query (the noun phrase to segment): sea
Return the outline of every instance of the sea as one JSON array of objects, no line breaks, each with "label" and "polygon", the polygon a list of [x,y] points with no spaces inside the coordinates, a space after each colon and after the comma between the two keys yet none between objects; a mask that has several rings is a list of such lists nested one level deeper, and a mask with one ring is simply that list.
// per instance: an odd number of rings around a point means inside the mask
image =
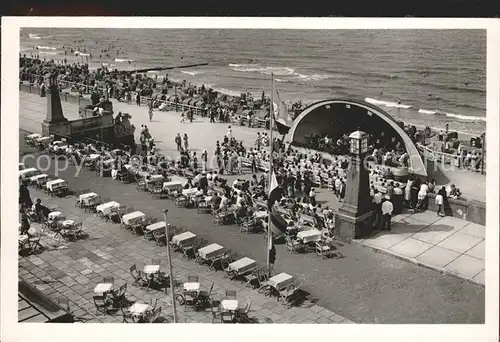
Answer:
[{"label": "sea", "polygon": [[[450,129],[478,135],[486,130],[486,30],[277,30],[261,29],[257,30],[223,29],[106,29],[31,28],[20,30],[21,54],[38,54],[47,60],[67,57],[87,62],[95,68],[105,65],[112,68],[127,69],[154,67],[176,67],[208,62],[207,66],[176,69],[158,72],[159,77],[167,76],[173,80],[185,80],[193,84],[204,84],[229,95],[238,95],[249,90],[258,97],[264,91],[269,95],[272,74],[282,101],[289,102],[300,100],[305,104],[327,99],[350,98],[362,99],[378,106],[400,121],[442,129],[447,123]],[[70,48],[80,52],[80,56],[71,56]]]}]

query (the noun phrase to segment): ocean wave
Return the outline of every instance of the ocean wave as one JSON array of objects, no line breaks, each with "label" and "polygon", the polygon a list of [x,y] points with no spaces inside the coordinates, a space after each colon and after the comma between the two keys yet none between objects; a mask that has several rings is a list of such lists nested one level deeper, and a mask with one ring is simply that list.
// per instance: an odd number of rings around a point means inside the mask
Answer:
[{"label": "ocean wave", "polygon": [[423,109],[419,109],[418,112],[424,114],[430,115],[434,115],[438,112],[435,111]]},{"label": "ocean wave", "polygon": [[125,59],[115,58],[115,60],[114,61],[118,63],[127,62],[133,62],[134,60],[129,59]]},{"label": "ocean wave", "polygon": [[402,104],[394,102],[389,101],[379,100],[367,97],[365,100],[367,102],[376,105],[383,106],[391,108],[399,108],[408,109],[412,107],[411,105]]},{"label": "ocean wave", "polygon": [[333,75],[323,74],[318,74],[308,75],[297,73],[294,74],[298,77],[296,78],[306,81],[319,81],[333,77],[331,76]]},{"label": "ocean wave", "polygon": [[30,39],[41,39],[41,36],[40,38],[39,34],[30,33],[29,36]]},{"label": "ocean wave", "polygon": [[192,76],[194,76],[204,73],[201,71],[196,71],[182,70],[181,73],[188,74]]},{"label": "ocean wave", "polygon": [[225,88],[221,88],[217,87],[212,89],[223,94],[229,95],[230,96],[239,97],[241,94],[241,92],[236,91]]},{"label": "ocean wave", "polygon": [[57,48],[56,47],[46,46],[37,46],[37,49],[42,50],[57,50]]},{"label": "ocean wave", "polygon": [[274,78],[275,81],[280,82],[288,82],[290,81],[282,79],[276,78]]},{"label": "ocean wave", "polygon": [[232,70],[242,72],[255,72],[268,75],[273,74],[283,76],[289,76],[295,74],[295,70],[291,68],[285,67],[280,67],[262,66],[258,64],[234,64],[230,63],[229,66]]},{"label": "ocean wave", "polygon": [[56,51],[40,51],[39,54],[46,55],[57,55],[60,53]]},{"label": "ocean wave", "polygon": [[473,121],[471,120],[477,121],[477,120],[486,122],[486,117],[474,116],[470,116],[457,114],[451,113],[442,113],[448,117],[458,118],[458,119],[462,120]]}]

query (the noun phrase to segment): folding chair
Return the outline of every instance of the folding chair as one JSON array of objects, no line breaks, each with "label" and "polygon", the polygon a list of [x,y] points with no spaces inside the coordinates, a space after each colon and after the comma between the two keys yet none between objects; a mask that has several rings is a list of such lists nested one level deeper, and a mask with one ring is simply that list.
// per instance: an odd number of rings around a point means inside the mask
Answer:
[{"label": "folding chair", "polygon": [[134,265],[130,267],[130,272],[134,280],[134,283],[131,285],[135,286],[140,285],[138,286],[142,287],[147,285],[147,281],[143,275],[141,271],[137,270],[137,268],[135,264]]}]

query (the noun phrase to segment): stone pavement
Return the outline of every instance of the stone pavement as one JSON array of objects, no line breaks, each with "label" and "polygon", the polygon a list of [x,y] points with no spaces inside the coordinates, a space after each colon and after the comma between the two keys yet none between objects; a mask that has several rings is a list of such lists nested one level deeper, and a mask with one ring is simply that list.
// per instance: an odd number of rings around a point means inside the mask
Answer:
[{"label": "stone pavement", "polygon": [[414,263],[437,270],[441,272],[459,277],[478,284],[485,285],[485,227],[465,220],[453,217],[439,217],[433,212],[428,211],[416,213],[405,213],[394,216],[392,220],[392,227],[390,232],[382,231],[369,238],[354,241],[360,244],[395,256]]},{"label": "stone pavement", "polygon": [[[302,289],[310,294],[310,298],[318,305],[358,323],[484,323],[485,295],[484,287],[467,282],[381,253],[374,253],[369,249],[357,244],[347,244],[335,241],[336,258],[322,260],[315,253],[290,254],[285,251],[282,245],[276,245],[277,257],[275,268],[296,276]],[[262,234],[242,234],[235,225],[214,225],[207,214],[198,214],[195,210],[175,207],[171,200],[155,200],[147,193],[135,191],[135,184],[122,184],[111,179],[96,177],[95,172],[82,171],[77,177],[74,169],[70,168],[64,171],[59,171],[58,177],[68,180],[69,188],[74,191],[91,191],[101,194],[104,200],[116,200],[122,204],[142,211],[149,217],[161,218],[163,209],[169,209],[169,222],[190,231],[209,241],[215,241],[239,254],[249,256],[263,266],[266,262],[266,242]],[[23,146],[23,134],[20,134],[20,153],[37,153],[32,149],[28,149]],[[53,162],[46,173],[54,175],[57,163]],[[33,160],[27,160],[27,166],[33,166]],[[40,159],[40,168],[47,166]]]},{"label": "stone pavement", "polygon": [[[71,310],[75,316],[85,322],[122,322],[121,311],[114,315],[97,314],[93,301],[94,287],[106,276],[114,276],[116,287],[128,283],[127,300],[148,302],[155,297],[162,308],[162,317],[166,323],[173,321],[170,288],[167,294],[158,290],[148,290],[131,286],[133,279],[128,269],[135,263],[140,270],[152,259],[162,259],[162,270],[168,273],[166,247],[155,246],[154,241],[148,241],[121,228],[119,224],[108,223],[92,214],[86,213],[73,206],[77,198],[70,196],[63,198],[49,197],[44,192],[32,190],[32,195],[42,200],[49,208],[63,212],[67,218],[82,223],[87,236],[75,242],[68,242],[55,238],[52,232],[44,233],[41,243],[47,249],[39,254],[19,258],[19,276],[54,300],[63,295],[71,300]],[[267,297],[250,288],[246,288],[242,282],[223,277],[224,271],[212,271],[205,265],[199,265],[193,260],[188,260],[177,253],[172,253],[174,278],[181,283],[187,280],[187,276],[194,274],[200,277],[201,288],[208,291],[213,282],[212,298],[217,301],[223,300],[226,290],[236,290],[239,302],[252,301],[249,317],[256,323],[354,323],[347,319],[306,299],[301,305],[288,309],[274,298]],[[177,306],[178,323],[211,323],[213,318],[209,307],[206,311],[185,311],[183,306]],[[181,293],[182,288],[176,288],[176,293]],[[33,223],[33,226],[40,228],[39,224]]]}]

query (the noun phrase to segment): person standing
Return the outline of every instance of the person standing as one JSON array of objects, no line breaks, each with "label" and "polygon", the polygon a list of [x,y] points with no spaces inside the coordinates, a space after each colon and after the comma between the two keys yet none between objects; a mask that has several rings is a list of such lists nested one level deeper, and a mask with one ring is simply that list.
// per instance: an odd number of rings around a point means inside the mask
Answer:
[{"label": "person standing", "polygon": [[444,197],[446,193],[446,191],[444,187],[442,187],[438,192],[438,193],[435,198],[435,203],[437,207],[437,215],[441,217],[444,216],[444,212],[443,208],[444,202]]},{"label": "person standing", "polygon": [[19,203],[22,207],[31,208],[33,204],[33,203],[31,199],[29,190],[25,182],[23,181],[20,186],[19,191]]},{"label": "person standing", "polygon": [[382,225],[382,213],[381,208],[382,200],[382,196],[378,189],[375,189],[374,192],[373,201],[372,201],[374,209],[375,217],[374,219],[375,227],[381,227]]},{"label": "person standing", "polygon": [[182,139],[179,132],[178,134],[177,132],[177,136],[175,138],[175,142],[177,146],[177,150],[180,151],[182,148]]},{"label": "person standing", "polygon": [[188,138],[187,133],[185,133],[183,138],[184,142],[184,146],[186,151],[188,151],[189,144],[188,143]]},{"label": "person standing", "polygon": [[153,113],[153,101],[151,98],[149,101],[149,118],[150,122],[152,121]]},{"label": "person standing", "polygon": [[137,93],[136,98],[136,102],[137,106],[141,106],[140,105],[141,100],[140,93]]},{"label": "person standing", "polygon": [[204,149],[201,156],[203,165],[203,172],[206,172],[207,170],[207,164],[208,158],[207,151],[208,150]]},{"label": "person standing", "polygon": [[311,205],[315,206],[316,204],[316,195],[315,188],[313,187],[311,187],[311,189],[309,193],[309,196]]},{"label": "person standing", "polygon": [[411,208],[411,190],[413,183],[413,178],[410,178],[407,183],[405,189],[405,198],[404,196],[405,203],[407,207]]},{"label": "person standing", "polygon": [[381,206],[382,214],[382,230],[390,231],[391,229],[391,220],[393,209],[393,205],[388,196],[385,196]]}]

